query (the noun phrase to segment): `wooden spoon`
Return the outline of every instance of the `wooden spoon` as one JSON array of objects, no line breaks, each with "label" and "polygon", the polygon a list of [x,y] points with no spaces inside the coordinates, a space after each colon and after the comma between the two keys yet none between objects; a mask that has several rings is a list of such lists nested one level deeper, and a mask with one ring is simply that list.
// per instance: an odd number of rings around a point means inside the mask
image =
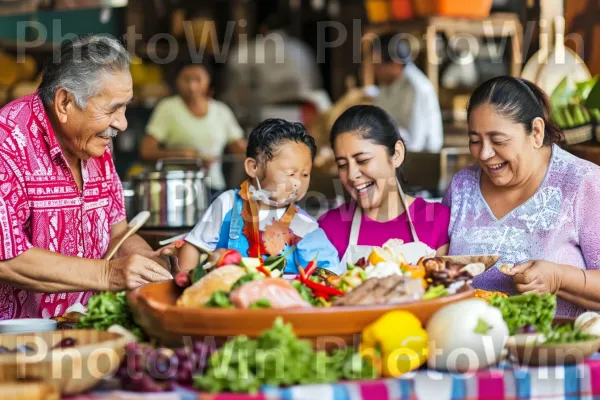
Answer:
[{"label": "wooden spoon", "polygon": [[102,259],[109,260],[113,257],[124,242],[127,239],[137,232],[145,223],[150,217],[150,212],[146,211],[142,211],[133,218],[128,224],[128,229],[118,242],[113,247],[108,249],[104,258]]}]

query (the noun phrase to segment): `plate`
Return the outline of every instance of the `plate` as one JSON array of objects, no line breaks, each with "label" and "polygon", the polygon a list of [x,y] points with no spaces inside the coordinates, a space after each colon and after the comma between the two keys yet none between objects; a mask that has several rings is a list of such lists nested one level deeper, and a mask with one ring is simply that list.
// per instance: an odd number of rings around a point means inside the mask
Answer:
[{"label": "plate", "polygon": [[181,345],[183,337],[192,337],[198,340],[210,340],[217,344],[223,343],[228,337],[242,335],[255,337],[271,327],[275,319],[279,316],[283,317],[284,321],[292,324],[297,335],[312,341],[316,348],[328,349],[338,346],[358,344],[360,332],[366,327],[387,312],[394,310],[405,310],[414,314],[424,325],[439,308],[451,303],[473,297],[475,291],[469,287],[460,293],[430,300],[390,305],[370,306],[351,306],[322,308],[264,309],[257,310],[249,309],[192,308],[178,307],[174,304],[183,291],[172,280],[149,284],[132,291],[127,296],[135,320],[149,336],[169,346]]},{"label": "plate", "polygon": [[577,364],[582,362],[600,349],[600,338],[581,342],[575,342],[560,344],[551,344],[537,343],[540,334],[534,333],[532,334],[522,334],[511,336],[508,340],[506,345],[510,355],[522,365],[543,366],[566,365]]},{"label": "plate", "polygon": [[21,333],[42,332],[53,331],[57,329],[57,321],[51,319],[31,318],[25,318],[23,319],[16,319],[0,321],[0,333]]}]

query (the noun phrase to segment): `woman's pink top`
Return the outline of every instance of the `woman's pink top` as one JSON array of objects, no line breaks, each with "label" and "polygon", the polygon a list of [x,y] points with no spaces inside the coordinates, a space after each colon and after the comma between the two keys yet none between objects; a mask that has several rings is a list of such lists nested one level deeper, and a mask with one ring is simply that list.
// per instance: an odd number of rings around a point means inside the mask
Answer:
[{"label": "woman's pink top", "polygon": [[[419,240],[435,250],[449,243],[448,230],[450,218],[450,212],[448,207],[440,203],[428,202],[421,198],[417,198],[408,208]],[[363,214],[357,245],[381,246],[390,239],[401,239],[405,242],[413,242],[412,235],[406,213],[403,213],[397,217],[387,222],[376,222]],[[329,211],[319,219],[319,224],[338,251],[339,257],[342,258],[348,246],[352,220],[356,206],[354,201]]]}]

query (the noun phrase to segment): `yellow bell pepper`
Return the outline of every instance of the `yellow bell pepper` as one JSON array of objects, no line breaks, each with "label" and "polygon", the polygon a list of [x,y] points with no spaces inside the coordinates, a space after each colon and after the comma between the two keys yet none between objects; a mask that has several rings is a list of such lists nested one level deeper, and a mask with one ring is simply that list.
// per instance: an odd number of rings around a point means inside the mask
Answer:
[{"label": "yellow bell pepper", "polygon": [[428,353],[428,336],[421,323],[413,314],[405,311],[393,311],[385,314],[372,324],[366,327],[362,332],[360,350],[363,356],[373,358],[373,364],[384,377],[397,377],[407,372],[417,369],[426,362]]}]

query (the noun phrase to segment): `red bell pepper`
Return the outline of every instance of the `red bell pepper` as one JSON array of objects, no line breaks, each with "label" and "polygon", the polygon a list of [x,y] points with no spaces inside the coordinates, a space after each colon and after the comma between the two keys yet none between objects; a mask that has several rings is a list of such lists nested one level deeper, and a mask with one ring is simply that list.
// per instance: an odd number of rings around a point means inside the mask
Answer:
[{"label": "red bell pepper", "polygon": [[344,292],[332,287],[314,282],[308,279],[307,279],[302,282],[306,285],[306,286],[315,292],[323,293],[332,296],[343,296]]}]

